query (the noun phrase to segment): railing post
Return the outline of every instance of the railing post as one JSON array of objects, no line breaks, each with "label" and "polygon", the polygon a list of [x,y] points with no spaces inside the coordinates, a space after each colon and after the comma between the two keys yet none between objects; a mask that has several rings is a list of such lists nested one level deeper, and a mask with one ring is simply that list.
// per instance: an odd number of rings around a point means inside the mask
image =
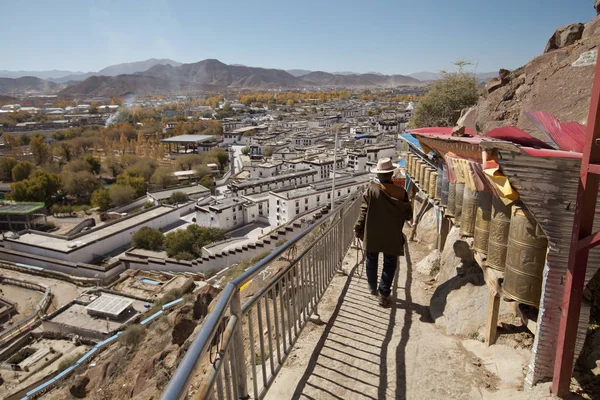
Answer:
[{"label": "railing post", "polygon": [[243,325],[241,301],[239,288],[237,288],[231,300],[230,307],[231,314],[236,316],[238,320],[233,335],[233,340],[236,345],[237,350],[233,355],[233,361],[236,365],[235,372],[237,376],[237,388],[236,388],[239,398],[244,400],[249,399],[249,396],[247,386],[247,375],[245,359],[245,349],[243,337]]}]

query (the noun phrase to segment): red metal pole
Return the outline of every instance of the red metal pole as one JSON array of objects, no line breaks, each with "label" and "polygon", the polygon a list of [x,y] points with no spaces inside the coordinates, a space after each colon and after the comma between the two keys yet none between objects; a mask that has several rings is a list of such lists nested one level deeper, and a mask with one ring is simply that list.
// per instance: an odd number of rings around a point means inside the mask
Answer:
[{"label": "red metal pole", "polygon": [[592,234],[600,176],[590,172],[590,165],[600,164],[600,146],[595,142],[600,136],[600,61],[596,66],[587,125],[587,132],[581,165],[579,186],[577,198],[569,258],[562,305],[560,323],[551,391],[561,398],[565,397],[569,392],[574,360],[574,350],[582,300],[589,251],[590,247],[581,246],[581,241],[585,239],[589,242]]}]

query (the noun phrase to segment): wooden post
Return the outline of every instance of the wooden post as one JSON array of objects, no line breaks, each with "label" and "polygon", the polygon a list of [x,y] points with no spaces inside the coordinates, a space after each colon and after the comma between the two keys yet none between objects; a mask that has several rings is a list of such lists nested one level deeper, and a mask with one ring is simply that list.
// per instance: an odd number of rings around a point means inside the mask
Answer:
[{"label": "wooden post", "polygon": [[437,247],[440,253],[443,251],[447,237],[448,234],[450,229],[450,220],[443,215],[441,217],[441,223],[440,230],[438,236],[438,240]]},{"label": "wooden post", "polygon": [[500,302],[500,296],[494,291],[490,291],[488,306],[488,310],[486,326],[486,334],[485,343],[489,346],[496,342],[497,327]]}]

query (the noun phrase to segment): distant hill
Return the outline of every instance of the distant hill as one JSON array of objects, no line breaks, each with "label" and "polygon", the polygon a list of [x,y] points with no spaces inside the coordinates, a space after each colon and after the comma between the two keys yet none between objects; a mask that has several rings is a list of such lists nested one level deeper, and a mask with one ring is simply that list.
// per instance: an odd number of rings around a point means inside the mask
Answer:
[{"label": "distant hill", "polygon": [[403,75],[385,75],[377,73],[357,74],[344,75],[327,73],[322,71],[315,71],[301,77],[302,80],[318,86],[337,87],[390,87],[406,85],[417,85],[421,83],[418,79]]},{"label": "distant hill", "polygon": [[142,72],[158,64],[169,64],[175,66],[181,65],[181,63],[168,59],[156,59],[152,58],[147,60],[135,62],[112,65],[102,69],[97,72],[89,72],[57,70],[45,71],[16,71],[0,70],[0,77],[13,78],[18,78],[28,76],[36,77],[58,83],[64,83],[72,81],[81,81],[95,75],[102,76],[115,76],[123,74],[132,74],[138,72]]},{"label": "distant hill", "polygon": [[306,75],[312,72],[313,71],[302,69],[291,69],[285,71],[296,77],[300,77],[304,75]]},{"label": "distant hill", "polygon": [[36,77],[41,79],[60,78],[71,75],[84,74],[84,72],[77,72],[61,70],[39,71],[18,71],[0,70],[0,77],[9,78],[14,78],[12,79],[28,76]]},{"label": "distant hill", "polygon": [[58,84],[34,77],[29,76],[27,77],[22,77],[14,79],[10,78],[0,78],[0,94],[5,95],[13,95],[35,93],[45,93],[53,91],[59,88]]},{"label": "distant hill", "polygon": [[93,76],[83,81],[74,83],[57,93],[61,97],[95,96],[110,97],[116,97],[130,94],[151,95],[157,95],[169,93],[183,93],[190,94],[197,93],[210,88],[205,86],[184,81],[168,80],[149,76],[133,75],[120,75],[115,77],[99,76]]},{"label": "distant hill", "polygon": [[4,95],[0,95],[0,105],[8,104],[12,104],[19,103],[19,99],[11,96]]}]

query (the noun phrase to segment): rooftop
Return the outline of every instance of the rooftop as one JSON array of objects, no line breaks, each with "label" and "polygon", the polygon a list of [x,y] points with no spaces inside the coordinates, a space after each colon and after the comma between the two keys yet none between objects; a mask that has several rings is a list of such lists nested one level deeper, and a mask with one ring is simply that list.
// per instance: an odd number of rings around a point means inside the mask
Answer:
[{"label": "rooftop", "polygon": [[0,201],[0,215],[12,215],[29,214],[44,208],[45,204],[42,202],[24,202],[20,203],[4,201]]},{"label": "rooftop", "polygon": [[184,143],[182,144],[191,143],[202,143],[212,141],[217,138],[213,135],[180,135],[160,140],[161,143]]},{"label": "rooftop", "polygon": [[100,226],[75,237],[74,240],[68,240],[67,236],[50,235],[29,231],[21,235],[17,238],[7,238],[4,240],[17,242],[67,253],[75,249],[117,233],[130,227],[160,216],[172,211],[172,207],[160,206],[138,214],[128,218],[124,218],[114,223]]},{"label": "rooftop", "polygon": [[[177,192],[181,192],[187,195],[197,194],[200,193],[204,193],[209,194],[211,190],[201,185],[195,185],[191,186],[177,187],[173,188],[154,192],[149,193],[154,199],[159,200],[168,199],[173,193]],[[185,170],[181,172],[186,172]]]},{"label": "rooftop", "polygon": [[103,294],[92,302],[86,307],[86,310],[91,313],[95,313],[110,316],[114,318],[118,317],[121,313],[133,304],[133,300],[128,298],[107,294]]}]

